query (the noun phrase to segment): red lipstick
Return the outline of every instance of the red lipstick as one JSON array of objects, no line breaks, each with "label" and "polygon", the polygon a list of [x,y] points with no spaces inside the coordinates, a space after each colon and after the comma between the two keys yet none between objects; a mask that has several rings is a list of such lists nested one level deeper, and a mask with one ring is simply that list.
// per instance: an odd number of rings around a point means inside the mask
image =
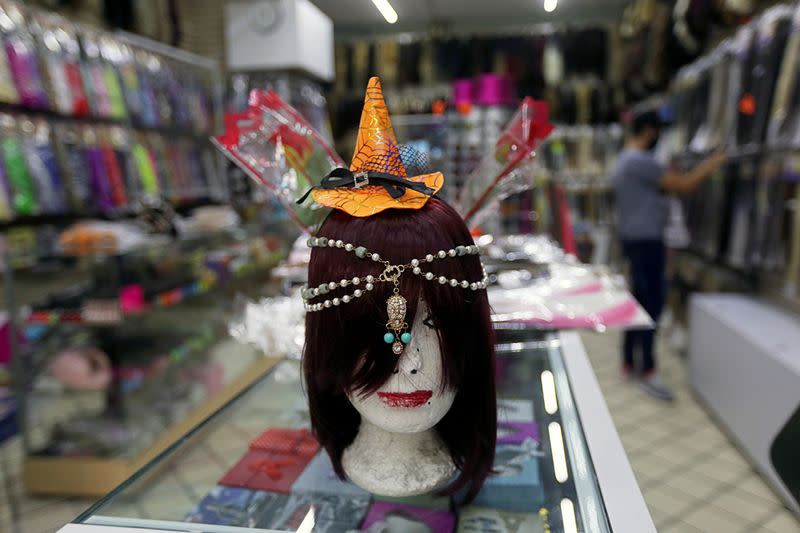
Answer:
[{"label": "red lipstick", "polygon": [[418,390],[407,393],[395,393],[379,392],[378,395],[381,400],[390,407],[411,408],[416,408],[426,403],[432,396],[432,390]]}]

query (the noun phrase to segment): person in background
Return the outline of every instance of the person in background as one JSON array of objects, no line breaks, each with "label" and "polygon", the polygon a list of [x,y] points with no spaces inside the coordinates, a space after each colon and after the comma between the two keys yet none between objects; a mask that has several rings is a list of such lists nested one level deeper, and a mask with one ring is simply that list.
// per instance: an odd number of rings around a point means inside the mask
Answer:
[{"label": "person in background", "polygon": [[[656,111],[644,111],[634,116],[629,137],[617,160],[613,174],[613,186],[616,198],[617,228],[623,254],[629,263],[633,295],[657,324],[663,307],[666,293],[664,232],[667,220],[667,208],[665,194],[689,194],[726,162],[725,152],[716,152],[686,173],[668,172],[656,159],[652,151],[657,144],[663,123]],[[657,372],[654,349],[655,330],[626,331],[624,338],[622,375],[626,380],[636,378],[644,391],[659,399],[670,401],[675,397]],[[641,363],[637,368],[634,363],[638,351]]]}]

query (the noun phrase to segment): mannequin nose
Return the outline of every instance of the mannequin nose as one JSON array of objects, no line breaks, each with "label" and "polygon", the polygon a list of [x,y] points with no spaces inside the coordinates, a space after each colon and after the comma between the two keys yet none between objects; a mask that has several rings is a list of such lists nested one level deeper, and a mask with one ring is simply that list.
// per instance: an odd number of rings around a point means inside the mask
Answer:
[{"label": "mannequin nose", "polygon": [[410,346],[407,346],[400,358],[398,365],[399,370],[406,374],[417,374],[421,369],[421,358],[418,352]]}]

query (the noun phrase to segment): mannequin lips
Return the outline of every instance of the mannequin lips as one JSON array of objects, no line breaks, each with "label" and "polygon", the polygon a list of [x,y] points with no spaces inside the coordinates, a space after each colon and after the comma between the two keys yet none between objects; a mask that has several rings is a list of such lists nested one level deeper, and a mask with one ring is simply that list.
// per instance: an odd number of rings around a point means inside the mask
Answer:
[{"label": "mannequin lips", "polygon": [[418,407],[426,403],[432,396],[432,390],[418,390],[407,393],[396,393],[378,392],[379,398],[387,405],[391,407],[414,408]]}]

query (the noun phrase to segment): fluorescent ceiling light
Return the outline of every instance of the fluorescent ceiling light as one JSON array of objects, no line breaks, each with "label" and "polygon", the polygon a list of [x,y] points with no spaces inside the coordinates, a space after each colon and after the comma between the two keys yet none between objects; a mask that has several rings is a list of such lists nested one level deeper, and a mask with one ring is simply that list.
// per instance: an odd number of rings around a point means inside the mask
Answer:
[{"label": "fluorescent ceiling light", "polygon": [[397,22],[398,16],[396,12],[389,2],[388,0],[372,0],[372,2],[388,23],[393,24]]},{"label": "fluorescent ceiling light", "polygon": [[544,10],[549,13],[549,12],[553,12],[556,8],[558,3],[558,0],[544,0]]}]

